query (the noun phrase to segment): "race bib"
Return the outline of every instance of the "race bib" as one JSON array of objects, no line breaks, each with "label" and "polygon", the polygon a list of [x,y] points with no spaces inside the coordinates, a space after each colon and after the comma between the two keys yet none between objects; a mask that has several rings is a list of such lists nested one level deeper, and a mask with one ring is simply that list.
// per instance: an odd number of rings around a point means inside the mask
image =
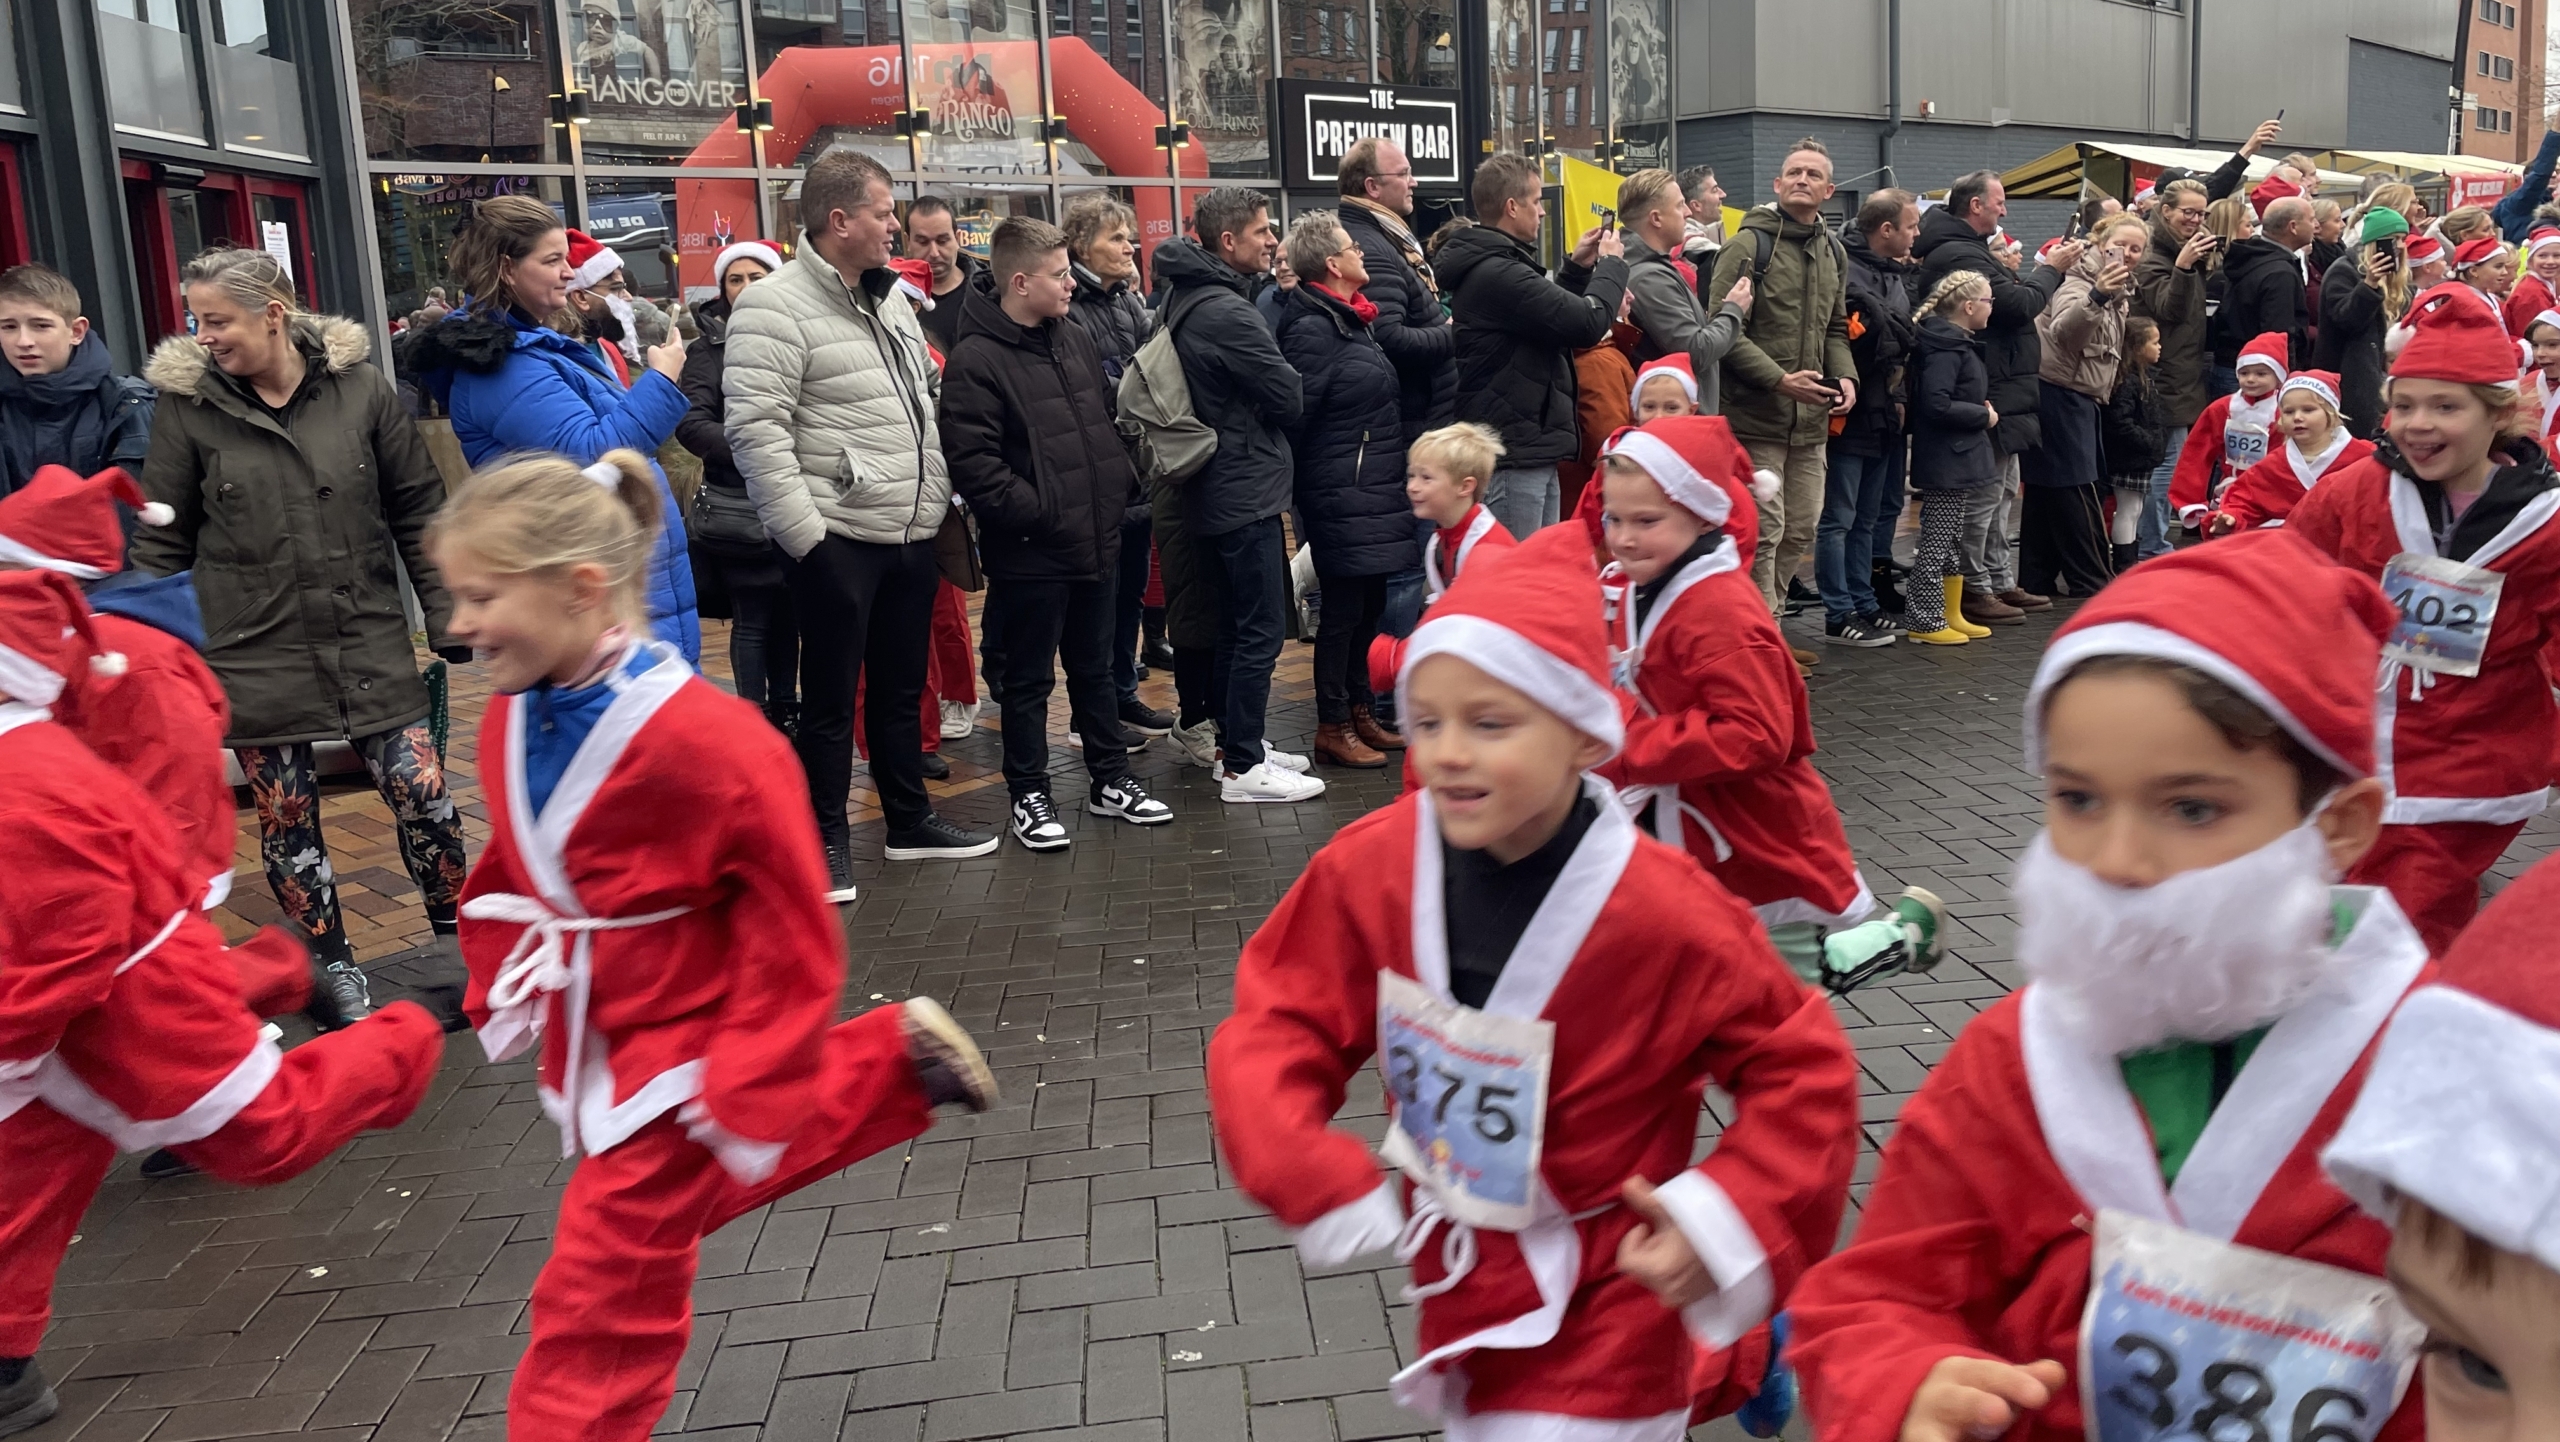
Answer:
[{"label": "race bib", "polygon": [[1378,978],[1378,1052],[1395,1113],[1382,1150],[1388,1160],[1437,1193],[1449,1217],[1473,1227],[1520,1231],[1536,1220],[1544,1116],[1554,1039],[1553,1023],[1491,1015],[1440,999],[1412,980],[1383,971]]},{"label": "race bib", "polygon": [[2449,559],[2404,553],[2385,565],[2382,586],[2400,616],[2384,646],[2383,659],[2435,674],[2476,677],[2485,653],[2504,580],[2503,574]]},{"label": "race bib", "polygon": [[2225,463],[2234,476],[2265,459],[2268,453],[2269,432],[2266,427],[2251,422],[2231,421],[2226,423],[2223,435]]},{"label": "race bib", "polygon": [[2224,1243],[2175,1226],[2108,1209],[2099,1218],[2091,1292],[2080,1332],[2078,1376],[2089,1442],[2151,1442],[2174,1435],[2209,1442],[2371,1442],[2393,1412],[2413,1371],[2426,1329],[2403,1309],[2383,1279]]}]

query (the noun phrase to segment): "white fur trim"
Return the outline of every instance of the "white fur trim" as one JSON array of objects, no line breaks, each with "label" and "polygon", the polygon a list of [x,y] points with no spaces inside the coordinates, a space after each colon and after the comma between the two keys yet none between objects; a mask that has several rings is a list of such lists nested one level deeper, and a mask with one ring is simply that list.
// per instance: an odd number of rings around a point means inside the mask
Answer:
[{"label": "white fur trim", "polygon": [[1656,1195],[1718,1287],[1714,1293],[1681,1309],[1685,1327],[1700,1344],[1711,1349],[1727,1348],[1769,1316],[1774,1299],[1773,1280],[1765,1249],[1738,1208],[1722,1188],[1703,1172],[1693,1168],[1656,1188]]},{"label": "white fur trim", "polygon": [[98,580],[109,573],[100,568],[50,556],[4,534],[0,534],[0,562],[8,562],[34,569],[51,570],[83,580]]},{"label": "white fur trim", "polygon": [[1393,1181],[1386,1181],[1356,1201],[1333,1209],[1291,1234],[1303,1264],[1309,1268],[1341,1267],[1361,1257],[1392,1250],[1406,1221]]},{"label": "white fur trim", "polygon": [[162,527],[173,523],[175,519],[174,509],[164,503],[155,501],[144,504],[138,511],[138,518],[141,524],[150,527]]},{"label": "white fur trim", "polygon": [[902,276],[894,284],[894,290],[927,310],[936,308],[936,302],[930,292]]},{"label": "white fur trim", "polygon": [[2235,370],[2255,365],[2270,369],[2281,379],[2290,375],[2285,363],[2267,354],[2245,350],[2237,358],[2234,366]]},{"label": "white fur trim", "polygon": [[1431,617],[1407,641],[1398,684],[1398,712],[1406,715],[1405,682],[1424,659],[1437,654],[1454,654],[1523,692],[1579,730],[1604,743],[1613,757],[1624,745],[1623,715],[1614,692],[1606,685],[1540,647],[1512,629],[1484,617],[1463,613]]},{"label": "white fur trim", "polygon": [[721,250],[714,259],[714,286],[724,285],[726,273],[731,264],[740,259],[754,260],[763,265],[769,274],[779,272],[783,265],[782,257],[774,247],[760,240],[740,240]]},{"label": "white fur trim", "polygon": [[89,665],[92,672],[101,677],[110,678],[122,676],[129,670],[129,659],[120,652],[101,652],[90,657]]},{"label": "white fur trim", "polygon": [[30,657],[4,644],[0,644],[0,695],[38,707],[49,706],[60,697],[65,685],[64,677]]},{"label": "white fur trim", "polygon": [[2290,376],[2283,382],[2278,391],[2279,399],[2284,393],[2298,389],[2309,392],[2320,398],[2335,412],[2341,409],[2340,400],[2335,390],[2325,382],[2309,375]]},{"label": "white fur trim", "polygon": [[1681,1442],[1689,1433],[1689,1411],[1685,1408],[1648,1418],[1597,1418],[1524,1411],[1474,1413],[1453,1412],[1441,1419],[1445,1442]]},{"label": "white fur trim", "polygon": [[2422,825],[2443,822],[2469,822],[2501,824],[2527,820],[2547,810],[2549,799],[2549,788],[2495,797],[2392,797],[2385,809],[2385,824]]},{"label": "white fur trim", "polygon": [[2549,246],[2560,245],[2560,231],[2531,239],[2528,243],[2528,254],[2534,253]]},{"label": "white fur trim", "polygon": [[1776,472],[1766,469],[1755,469],[1752,474],[1751,490],[1756,500],[1765,504],[1777,499],[1782,489],[1782,479]]},{"label": "white fur trim", "polygon": [[1722,526],[1730,517],[1731,497],[1721,486],[1704,477],[1687,459],[1657,435],[1639,429],[1622,433],[1604,448],[1604,455],[1622,455],[1643,468],[1653,478],[1671,500],[1712,525]]},{"label": "white fur trim", "polygon": [[1667,376],[1676,380],[1693,406],[1700,401],[1699,387],[1693,373],[1658,361],[1639,369],[1630,393],[1630,412],[1640,405],[1641,392],[1649,381],[1659,376]]},{"label": "white fur trim", "polygon": [[2560,1270],[2560,1032],[2456,988],[2433,984],[2409,995],[2386,1031],[2354,1107],[2321,1158],[2340,1188],[2386,1223],[2396,1221],[2395,1195],[2413,1197],[2495,1247],[2533,1257]]},{"label": "white fur trim", "polygon": [[726,1171],[741,1184],[754,1185],[771,1177],[789,1147],[785,1142],[759,1142],[736,1135],[720,1125],[697,1097],[680,1105],[677,1115],[689,1138],[711,1151]]},{"label": "white fur trim", "polygon": [[2059,637],[2047,647],[2025,701],[2025,759],[2028,770],[2042,770],[2041,711],[2051,689],[2080,662],[2097,656],[2122,655],[2150,657],[2192,667],[2230,686],[2274,718],[2309,749],[2343,773],[2352,776],[2364,774],[2340,758],[2306,728],[2257,679],[2214,650],[2177,633],[2139,622],[2115,622],[2094,626]]},{"label": "white fur trim", "polygon": [[2547,309],[2539,312],[2528,325],[2528,337],[2532,325],[2550,325],[2556,330],[2560,330],[2560,309]]},{"label": "white fur trim", "polygon": [[135,1120],[99,1094],[56,1055],[49,1055],[36,1079],[36,1094],[66,1117],[108,1138],[123,1152],[145,1151],[200,1140],[225,1126],[270,1085],[281,1066],[281,1051],[274,1041],[263,1037],[219,1082],[174,1117]]},{"label": "white fur trim", "polygon": [[610,245],[604,245],[584,264],[574,269],[570,290],[592,290],[623,267],[624,261]]}]

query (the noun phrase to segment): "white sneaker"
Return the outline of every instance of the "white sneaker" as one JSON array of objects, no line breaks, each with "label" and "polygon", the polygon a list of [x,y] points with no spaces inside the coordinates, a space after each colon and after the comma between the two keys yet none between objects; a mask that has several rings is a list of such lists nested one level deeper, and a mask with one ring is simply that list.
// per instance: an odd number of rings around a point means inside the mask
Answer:
[{"label": "white sneaker", "polygon": [[1265,761],[1274,766],[1303,776],[1310,772],[1311,764],[1308,757],[1279,750],[1265,742]]},{"label": "white sneaker", "polygon": [[1280,768],[1266,762],[1239,774],[1221,768],[1218,774],[1222,802],[1232,803],[1293,803],[1312,799],[1325,791],[1326,783],[1321,779]]},{"label": "white sneaker", "polygon": [[977,723],[977,708],[973,705],[945,699],[939,701],[940,724],[939,735],[944,740],[963,739],[973,734]]},{"label": "white sneaker", "polygon": [[1204,719],[1192,727],[1177,726],[1169,733],[1178,745],[1177,758],[1185,764],[1214,769],[1216,764],[1217,728],[1214,720]]}]

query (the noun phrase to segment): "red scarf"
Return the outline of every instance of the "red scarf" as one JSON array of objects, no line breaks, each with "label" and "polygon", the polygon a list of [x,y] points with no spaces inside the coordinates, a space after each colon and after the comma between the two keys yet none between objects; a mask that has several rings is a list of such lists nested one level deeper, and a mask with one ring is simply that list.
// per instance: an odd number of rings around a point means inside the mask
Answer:
[{"label": "red scarf", "polygon": [[1316,283],[1325,293],[1346,304],[1364,325],[1373,323],[1379,314],[1377,306],[1361,292],[1356,290],[1346,295],[1328,284]]}]

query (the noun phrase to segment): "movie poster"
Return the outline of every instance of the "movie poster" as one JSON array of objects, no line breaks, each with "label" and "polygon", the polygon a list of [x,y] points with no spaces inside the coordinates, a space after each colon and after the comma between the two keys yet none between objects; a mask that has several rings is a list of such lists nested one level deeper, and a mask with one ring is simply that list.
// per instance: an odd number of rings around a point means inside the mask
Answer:
[{"label": "movie poster", "polygon": [[727,125],[746,92],[741,39],[734,0],[580,0],[574,62],[578,86],[588,94],[590,119],[581,142],[601,159],[628,153],[634,159],[691,151],[715,125]]},{"label": "movie poster", "polygon": [[1174,9],[1174,116],[1190,123],[1193,143],[1205,147],[1212,176],[1266,177],[1271,174],[1271,143],[1266,101],[1272,74],[1267,9],[1261,0],[1181,0]]},{"label": "movie poster", "polygon": [[1620,173],[1629,174],[1642,168],[1671,168],[1670,87],[1668,73],[1669,42],[1665,0],[1609,0],[1609,112],[1627,149]]}]

